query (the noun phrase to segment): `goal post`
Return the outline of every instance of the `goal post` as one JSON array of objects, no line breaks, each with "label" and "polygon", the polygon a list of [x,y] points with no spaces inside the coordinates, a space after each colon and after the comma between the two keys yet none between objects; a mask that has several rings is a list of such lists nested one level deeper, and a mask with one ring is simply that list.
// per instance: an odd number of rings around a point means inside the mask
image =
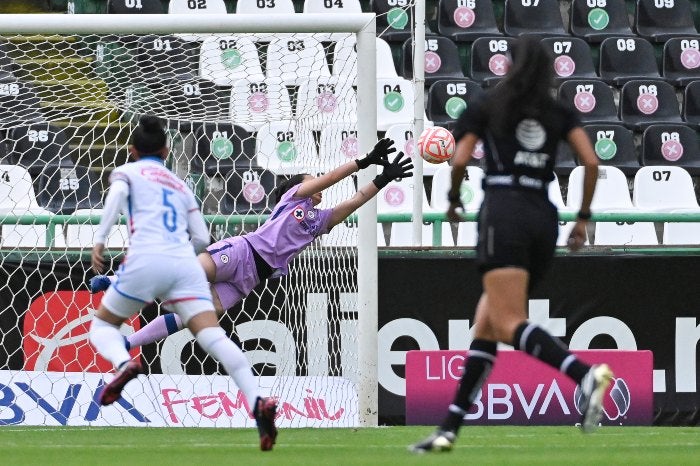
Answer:
[{"label": "goal post", "polygon": [[[205,131],[195,134],[193,125],[186,129],[172,125],[169,102],[152,96],[144,99],[144,89],[137,86],[129,89],[114,89],[69,76],[74,68],[86,67],[85,73],[101,72],[105,52],[112,60],[119,52],[94,45],[103,37],[142,37],[145,31],[154,36],[189,36],[196,41],[210,35],[245,34],[272,37],[283,33],[300,38],[310,34],[323,34],[329,37],[333,34],[354,35],[356,40],[357,74],[352,88],[356,101],[356,153],[365,153],[371,149],[377,138],[376,99],[376,35],[374,14],[349,14],[335,15],[306,13],[293,15],[123,15],[93,14],[81,15],[0,15],[0,36],[5,41],[18,41],[23,43],[13,47],[15,62],[21,62],[34,73],[44,73],[44,81],[38,85],[36,101],[39,116],[26,112],[13,120],[0,118],[0,130],[8,133],[31,124],[49,124],[56,120],[76,122],[83,116],[68,104],[47,110],[43,104],[49,94],[54,99],[82,99],[84,94],[93,115],[100,115],[101,133],[85,124],[72,129],[68,139],[80,139],[83,144],[95,147],[103,145],[117,153],[110,163],[112,168],[126,162],[126,149],[124,141],[133,127],[135,116],[141,113],[154,113],[165,112],[165,120],[169,122],[174,168],[178,174],[188,175],[187,168],[179,165],[179,155],[196,147]],[[269,338],[257,335],[258,322],[231,323],[235,327],[236,339],[254,342],[243,349],[263,380],[270,371],[270,365],[283,375],[279,379],[291,380],[305,377],[316,385],[307,386],[302,383],[289,387],[283,382],[263,381],[286,393],[296,392],[291,396],[298,404],[290,403],[285,412],[291,416],[302,404],[307,415],[286,423],[286,426],[322,426],[336,425],[326,421],[333,418],[332,407],[319,405],[314,388],[321,390],[334,387],[342,392],[352,390],[352,395],[341,395],[356,401],[353,415],[347,418],[352,425],[376,426],[378,421],[377,330],[377,227],[376,200],[371,200],[358,211],[355,245],[350,248],[347,244],[333,247],[315,244],[293,264],[289,280],[271,284],[251,299],[269,304],[271,314],[280,316],[281,322],[289,311],[285,299],[290,302],[303,301],[304,318],[294,317],[294,328],[284,328],[284,322],[274,323]],[[76,290],[85,288],[85,280],[90,276],[88,264],[75,264],[89,256],[89,246],[83,245],[81,249],[55,241],[72,225],[79,223],[85,225],[93,224],[97,217],[89,212],[75,215],[59,206],[31,206],[19,212],[13,209],[5,209],[0,214],[3,219],[3,231],[8,222],[14,222],[9,226],[30,228],[43,222],[57,229],[32,245],[26,242],[11,246],[4,243],[0,249],[0,272],[12,277],[12,281],[17,287],[18,274],[24,274],[25,279],[37,281],[33,286],[26,285],[26,303],[16,299],[10,283],[0,286],[0,334],[0,340],[9,341],[19,340],[20,345],[34,338],[30,346],[35,349],[31,369],[26,369],[29,348],[25,345],[11,350],[12,360],[0,368],[0,384],[7,386],[14,384],[17,400],[24,400],[20,408],[28,413],[24,423],[40,423],[43,418],[46,423],[102,425],[142,425],[142,419],[148,418],[148,413],[140,413],[138,404],[148,394],[164,394],[161,378],[167,376],[170,386],[179,387],[187,383],[198,384],[205,375],[189,376],[186,369],[191,364],[211,365],[194,347],[190,350],[191,336],[184,335],[179,339],[169,337],[165,344],[158,345],[154,360],[163,357],[169,351],[191,351],[188,361],[159,361],[153,366],[163,371],[162,377],[151,375],[143,383],[145,391],[119,405],[124,412],[104,420],[97,414],[93,402],[72,410],[73,404],[79,405],[78,391],[83,384],[91,390],[97,390],[103,382],[99,374],[90,374],[88,369],[66,364],[61,371],[52,372],[50,368],[53,355],[47,345],[50,338],[43,339],[35,335],[30,338],[25,331],[29,324],[24,320],[9,331],[13,338],[5,338],[4,323],[12,312],[19,318],[43,313],[67,296],[62,294],[67,282]],[[307,360],[299,362],[303,357],[297,354],[293,364],[269,356],[273,348],[284,352],[290,344],[288,334],[305,338],[304,352],[309,354],[327,351],[334,354],[322,356],[322,361]],[[56,169],[60,177],[58,190],[75,190],[77,196],[79,182],[83,179],[75,167],[59,165]],[[89,316],[82,315],[66,328],[66,334],[50,337],[58,340],[52,343],[54,350],[70,339],[87,343],[85,335],[77,336],[71,333],[86,327]],[[99,105],[89,105],[89,95],[104,95],[106,99],[115,98],[115,92],[120,93],[119,116],[113,118],[111,110]],[[352,275],[352,279],[342,282],[330,293],[316,282],[342,280],[337,278],[329,278],[317,273],[318,263],[329,267],[327,275]],[[52,70],[41,70],[42,63],[50,61],[49,55],[65,50],[75,50],[80,52],[63,59],[63,65]],[[232,416],[228,424],[220,419],[213,421],[205,415],[208,401],[191,398],[193,404],[198,403],[205,425],[216,426],[239,425]],[[116,76],[112,69],[104,73],[118,85],[145,71],[130,63],[126,73]],[[170,410],[163,415],[162,424],[155,422],[147,425],[171,425],[173,417],[182,422],[174,413],[180,409],[182,401],[171,398],[166,401]],[[73,307],[82,306],[91,312],[100,300],[84,295],[78,299],[73,295],[68,305]],[[240,143],[242,147],[259,133],[268,121],[250,127],[246,137],[232,142],[236,150],[242,150],[236,144]],[[210,382],[211,396],[222,393],[226,386],[222,379],[216,378]],[[219,402],[224,413],[240,404],[234,392],[233,396]],[[376,174],[364,169],[357,176],[357,184],[361,186],[371,181]],[[47,413],[44,405],[36,404],[37,397],[51,400],[50,404],[59,406],[56,412]],[[207,121],[209,108],[203,108],[199,124],[219,125],[221,120]],[[33,177],[27,180],[27,190],[49,187]],[[265,215],[252,213],[240,223],[261,221]],[[40,392],[47,383],[58,388],[59,394]],[[127,334],[137,329],[139,322],[129,321],[124,329]],[[297,102],[301,99],[300,86],[290,86],[286,82],[283,88],[295,90]],[[212,224],[221,226],[221,231],[226,231],[228,222],[216,217]],[[261,311],[247,307],[245,301],[240,312],[246,315]],[[144,311],[150,319],[161,312],[157,308]],[[333,167],[322,162],[315,170],[320,172]],[[225,101],[226,110],[234,111],[234,104]],[[14,81],[20,90],[24,84],[21,77]],[[220,137],[221,129],[214,127],[214,138]],[[77,148],[73,158],[86,156]],[[51,276],[55,271],[66,272],[59,278]],[[330,76],[329,86],[341,86]],[[286,288],[282,299],[277,295],[279,288]],[[36,391],[31,385],[38,380],[42,381]],[[329,410],[325,417],[313,413]],[[27,164],[19,155],[17,165]],[[189,423],[197,421],[188,411]],[[30,44],[42,40],[42,48]],[[4,83],[0,82],[0,101],[2,96]],[[308,124],[303,118],[293,124]],[[318,129],[313,133],[318,147]],[[53,243],[53,248],[47,248],[46,239]],[[95,171],[97,167],[88,165],[87,171]],[[211,139],[212,153],[218,150]],[[190,88],[193,93],[199,93],[197,86]],[[325,358],[330,360],[324,374]],[[150,415],[155,415],[159,407],[154,407]],[[55,321],[56,328],[66,322]],[[89,52],[90,58],[86,63],[84,55]],[[197,180],[191,180],[193,187],[197,187]],[[168,47],[167,43],[161,39],[161,46]],[[319,125],[327,125],[329,121],[323,120]],[[279,170],[277,177],[287,174]],[[37,220],[27,220],[27,214]],[[242,424],[251,426],[249,419]],[[50,142],[58,141],[49,135]],[[267,343],[254,343],[267,339]],[[231,59],[241,59],[241,54]],[[38,133],[37,138],[47,138]],[[95,366],[105,367],[103,360],[101,364]],[[259,153],[259,144],[254,150]],[[10,94],[15,94],[12,86]],[[12,150],[18,151],[16,144]],[[97,176],[105,176],[101,171]],[[221,150],[227,146],[222,143]],[[37,264],[32,264],[33,257]],[[312,340],[317,335],[319,340]],[[190,110],[196,112],[198,107]],[[117,57],[126,60],[131,58]],[[344,373],[351,370],[352,374]]]}]

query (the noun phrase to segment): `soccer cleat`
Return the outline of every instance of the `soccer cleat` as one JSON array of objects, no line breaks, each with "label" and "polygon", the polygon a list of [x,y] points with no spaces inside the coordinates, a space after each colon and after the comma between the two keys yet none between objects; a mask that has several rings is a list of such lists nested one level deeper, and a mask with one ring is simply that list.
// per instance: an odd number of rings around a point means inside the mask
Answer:
[{"label": "soccer cleat", "polygon": [[143,372],[140,362],[134,361],[130,361],[124,365],[122,369],[118,371],[113,380],[104,387],[100,395],[100,403],[104,406],[110,405],[120,398],[123,389],[126,384]]},{"label": "soccer cleat", "polygon": [[275,421],[277,406],[277,402],[272,398],[268,397],[264,398],[258,397],[256,403],[253,413],[255,418],[260,437],[260,447],[262,451],[270,451],[275,443],[278,431],[275,425]]},{"label": "soccer cleat", "polygon": [[90,279],[89,286],[90,291],[92,294],[107,290],[111,285],[111,281],[108,276],[104,275],[96,275]]},{"label": "soccer cleat", "polygon": [[425,439],[417,443],[410,446],[409,450],[415,453],[437,452],[450,451],[452,450],[457,435],[453,432],[445,430],[437,430]]},{"label": "soccer cleat", "polygon": [[602,417],[603,409],[603,399],[607,388],[613,378],[613,374],[609,367],[604,363],[599,365],[593,365],[589,371],[584,377],[581,383],[582,400],[581,407],[582,416],[581,427],[584,432],[589,433],[594,431],[598,426]]}]

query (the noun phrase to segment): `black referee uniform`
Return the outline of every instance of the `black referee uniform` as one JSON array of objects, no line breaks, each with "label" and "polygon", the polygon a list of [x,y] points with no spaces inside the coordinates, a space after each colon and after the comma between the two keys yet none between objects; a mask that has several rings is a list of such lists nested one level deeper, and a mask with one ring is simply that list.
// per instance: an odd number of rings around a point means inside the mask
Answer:
[{"label": "black referee uniform", "polygon": [[[490,122],[485,99],[479,99],[463,112],[456,123],[453,133],[457,142],[467,133],[476,134],[484,143],[486,165],[483,186],[485,193],[478,219],[477,263],[482,274],[496,268],[507,267],[519,267],[530,271],[530,289],[540,280],[553,258],[558,234],[558,221],[557,210],[548,197],[547,184],[554,179],[554,168],[558,144],[574,128],[581,125],[575,112],[556,103],[541,115],[517,115],[513,128],[494,128]],[[519,111],[516,109],[502,109],[501,111]]]}]

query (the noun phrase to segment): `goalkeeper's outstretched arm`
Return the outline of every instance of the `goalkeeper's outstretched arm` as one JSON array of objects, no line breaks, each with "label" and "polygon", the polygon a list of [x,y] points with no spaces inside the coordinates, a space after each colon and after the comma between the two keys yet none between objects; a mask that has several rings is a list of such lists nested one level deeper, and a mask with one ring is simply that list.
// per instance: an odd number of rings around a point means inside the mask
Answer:
[{"label": "goalkeeper's outstretched arm", "polygon": [[412,172],[413,166],[409,157],[404,156],[403,152],[400,152],[391,163],[385,165],[382,174],[378,175],[374,180],[361,188],[349,199],[342,202],[333,208],[333,212],[329,221],[329,229],[342,222],[351,214],[377,194],[383,188],[390,182],[395,179],[400,179],[412,176]]}]

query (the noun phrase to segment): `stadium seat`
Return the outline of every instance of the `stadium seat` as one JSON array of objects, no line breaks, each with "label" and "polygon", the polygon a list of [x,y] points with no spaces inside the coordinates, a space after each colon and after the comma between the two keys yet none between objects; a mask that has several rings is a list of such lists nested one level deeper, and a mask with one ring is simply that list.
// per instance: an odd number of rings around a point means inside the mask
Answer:
[{"label": "stadium seat", "polygon": [[160,0],[142,0],[135,2],[132,0],[108,0],[108,13],[113,14],[159,14],[166,13]]},{"label": "stadium seat", "polygon": [[597,80],[575,80],[571,79],[563,82],[558,89],[558,98],[561,103],[576,110],[580,119],[583,124],[619,123],[618,110],[616,106],[613,91],[607,84]]},{"label": "stadium seat", "polygon": [[622,125],[602,124],[600,125],[585,125],[584,129],[593,143],[596,154],[600,165],[613,166],[621,170],[627,176],[633,176],[640,167],[639,159],[636,152],[633,135],[632,131]]},{"label": "stadium seat", "polygon": [[555,161],[554,169],[556,176],[568,177],[571,171],[579,165],[576,157],[567,141],[560,141],[558,148],[558,152]]},{"label": "stadium seat", "polygon": [[55,165],[65,167],[74,166],[70,156],[70,151],[65,131],[50,123],[37,123],[27,126],[22,126],[11,129],[9,133],[9,138],[11,142],[10,153],[8,159],[10,163],[20,165],[26,168],[32,176],[37,176],[46,165]]},{"label": "stadium seat", "polygon": [[503,23],[503,29],[505,34],[509,36],[516,37],[525,34],[529,34],[536,33],[540,35],[557,36],[564,36],[568,35],[564,29],[558,0],[541,0],[537,1],[515,0],[505,0]]},{"label": "stadium seat", "polygon": [[259,129],[257,133],[256,147],[257,161],[260,167],[270,171],[277,175],[287,175],[301,173],[315,173],[318,169],[319,161],[316,149],[316,144],[312,132],[297,125],[296,120],[284,120],[265,123]]},{"label": "stadium seat", "polygon": [[303,13],[334,13],[347,14],[362,13],[362,8],[359,0],[304,0],[303,7]]},{"label": "stadium seat", "polygon": [[228,123],[206,123],[197,127],[194,134],[196,151],[195,157],[191,159],[191,167],[194,172],[210,175],[222,175],[236,167],[250,167],[255,165],[255,135],[242,127]]},{"label": "stadium seat", "polygon": [[[460,187],[460,192],[462,201],[465,211],[470,212],[478,211],[483,200],[484,195],[482,187],[482,179],[484,174],[481,168],[473,166],[468,166],[465,174],[465,178]],[[442,212],[446,212],[449,207],[449,203],[447,200],[447,193],[451,186],[451,166],[442,163],[433,176],[431,190],[431,206],[435,211]],[[457,226],[457,246],[475,246],[477,238],[477,222],[460,222]]]},{"label": "stadium seat", "polygon": [[377,122],[378,130],[384,131],[394,124],[412,122],[414,119],[414,90],[412,81],[401,78],[377,78]]},{"label": "stadium seat", "polygon": [[[470,212],[478,211],[484,198],[484,193],[482,187],[482,181],[484,174],[483,169],[473,166],[468,166],[465,174],[465,178],[460,187],[460,195],[465,211]],[[435,211],[446,212],[449,207],[449,203],[447,199],[447,194],[451,187],[451,178],[452,166],[445,164],[441,164],[438,169],[432,177],[431,196],[431,206]]]},{"label": "stadium seat", "polygon": [[640,131],[650,124],[682,123],[678,102],[673,86],[662,81],[634,80],[626,83],[622,88],[620,96],[620,117],[624,125]]},{"label": "stadium seat", "polygon": [[[413,190],[413,182],[412,178],[405,178],[399,181],[392,181],[381,191],[377,194],[377,214],[398,213],[408,213],[412,212],[414,195]],[[391,222],[389,246],[413,246],[413,227],[411,222]],[[423,224],[422,231],[422,246],[432,246],[433,242],[432,237],[432,224]],[[450,241],[454,245],[452,238],[451,229],[448,223],[443,223],[443,245],[450,245]],[[431,209],[428,203],[425,191],[422,192],[423,199],[423,212],[430,212]]]},{"label": "stadium seat", "polygon": [[470,76],[474,81],[481,82],[484,87],[494,85],[505,75],[508,70],[509,64],[508,54],[516,39],[510,37],[480,37],[472,43],[470,59]]},{"label": "stadium seat", "polygon": [[322,171],[327,171],[351,160],[356,159],[359,155],[358,137],[357,128],[355,123],[332,123],[327,125],[320,131],[319,150],[319,166]]},{"label": "stadium seat", "polygon": [[227,14],[227,9],[224,0],[170,0],[168,8],[168,14]]},{"label": "stadium seat", "polygon": [[461,79],[453,79],[439,80],[433,83],[430,87],[427,94],[427,116],[435,125],[444,127],[450,129],[462,112],[477,98],[484,92],[482,87],[477,83],[466,78]]},{"label": "stadium seat", "polygon": [[377,35],[388,42],[403,42],[411,37],[412,33],[412,25],[414,21],[413,14],[413,3],[408,0],[370,0],[370,11],[376,13],[376,27]]},{"label": "stadium seat", "polygon": [[693,176],[700,176],[700,146],[697,132],[686,125],[651,125],[644,130],[642,141],[642,155],[641,160],[643,165],[661,166],[666,165],[680,166],[685,169]]},{"label": "stadium seat", "polygon": [[270,0],[264,1],[240,0],[236,4],[235,13],[239,14],[243,13],[248,14],[294,14],[295,12],[294,4],[292,0]]},{"label": "stadium seat", "polygon": [[[23,167],[16,165],[0,165],[0,215],[40,215],[51,216],[53,213],[40,207],[36,197],[32,179],[28,171]],[[0,247],[45,247],[47,229],[46,225],[41,224],[23,225],[5,224],[0,227]],[[54,234],[55,240],[54,245],[58,247],[66,246],[62,228],[56,225]]]},{"label": "stadium seat", "polygon": [[700,81],[692,81],[685,87],[683,95],[682,116],[685,122],[696,127],[700,124]]},{"label": "stadium seat", "polygon": [[230,114],[234,124],[241,125],[251,130],[256,129],[265,123],[271,121],[288,119],[292,117],[291,103],[288,91],[280,79],[268,79],[259,81],[247,79],[237,81],[234,85],[231,93]]},{"label": "stadium seat", "polygon": [[[70,248],[91,248],[94,244],[94,236],[98,228],[98,224],[83,223],[85,224],[70,224],[66,225],[66,245]],[[129,243],[129,238],[127,226],[119,224],[112,227],[106,239],[106,247],[110,249],[123,249],[127,247]],[[79,209],[72,213],[73,216],[89,215],[96,216],[100,216],[104,213],[102,209],[96,208],[94,209]]]},{"label": "stadium seat", "polygon": [[570,30],[571,34],[592,43],[598,43],[609,37],[617,37],[634,36],[628,18],[625,0],[606,0],[602,2],[590,2],[590,0],[572,0],[570,10]]},{"label": "stadium seat", "polygon": [[595,79],[598,77],[595,70],[589,45],[583,39],[574,37],[566,38],[552,37],[542,39],[543,44],[552,56],[556,82],[560,82],[567,79]]},{"label": "stadium seat", "polygon": [[[658,245],[658,240],[653,222],[595,222],[594,244],[597,246],[629,246]],[[624,214],[629,212],[634,213],[639,211],[636,209],[615,209],[607,212]]]},{"label": "stadium seat", "polygon": [[199,63],[199,77],[209,80],[220,86],[231,86],[240,79],[263,80],[264,76],[255,44],[251,38],[242,36],[228,35],[224,36],[214,36],[206,38],[203,42],[200,50]]},{"label": "stadium seat", "polygon": [[[633,208],[626,176],[620,169],[610,166],[600,166],[596,187],[591,205],[592,211],[602,211],[612,209],[629,209]],[[571,171],[567,189],[567,207],[572,210],[578,210],[581,205],[585,167],[580,166]]]},{"label": "stadium seat", "polygon": [[101,191],[98,179],[87,167],[78,165],[68,168],[47,166],[39,176],[39,191],[37,199],[40,206],[58,214],[70,214],[79,209],[97,208],[101,206]]},{"label": "stadium seat", "polygon": [[696,37],[684,37],[682,38],[671,38],[664,44],[662,65],[663,77],[671,84],[682,87],[694,80],[700,80],[700,38]]},{"label": "stadium seat", "polygon": [[456,42],[470,42],[480,37],[487,36],[496,36],[501,35],[496,22],[492,0],[475,0],[472,5],[468,6],[459,0],[438,0],[438,32],[443,36],[448,37]]},{"label": "stadium seat", "polygon": [[[424,75],[425,85],[429,86],[436,81],[442,79],[447,79],[460,78],[464,77],[457,47],[453,41],[447,37],[435,36],[428,36],[425,40]],[[401,71],[402,76],[408,79],[413,79],[413,39],[407,39],[402,46]]]},{"label": "stadium seat", "polygon": [[197,76],[198,60],[193,44],[172,35],[166,36],[146,35],[138,39],[136,58],[138,69],[136,79],[144,82],[155,81],[160,82],[174,78],[189,79]]},{"label": "stadium seat", "polygon": [[638,35],[654,42],[664,42],[673,37],[692,35],[698,35],[693,19],[691,5],[689,0],[670,0],[666,1],[652,0],[636,0],[636,6],[634,20],[634,27]]},{"label": "stadium seat", "polygon": [[295,115],[298,120],[310,129],[319,131],[328,125],[338,122],[345,122],[354,123],[357,119],[357,99],[351,81],[337,77],[323,77],[314,79],[308,79],[301,81],[298,89]]},{"label": "stadium seat", "polygon": [[8,41],[5,39],[0,39],[0,82],[10,81],[14,81],[15,77],[13,73],[12,64],[12,60],[8,53]]},{"label": "stadium seat", "polygon": [[36,123],[45,121],[41,111],[40,100],[32,84],[28,82],[20,81],[5,81],[0,83],[0,126],[5,127],[13,126],[20,122],[27,124]]},{"label": "stadium seat", "polygon": [[[623,172],[616,167],[608,166],[600,166],[595,192],[591,204],[591,209],[595,212],[623,213],[637,211],[631,201],[627,179]],[[596,229],[595,244],[617,245],[632,244],[658,244],[653,223],[646,222],[596,222]],[[569,178],[567,193],[567,207],[572,210],[577,211],[581,204],[585,166],[581,166],[573,170]],[[602,223],[607,223],[607,225],[598,226]]]},{"label": "stadium seat", "polygon": [[[700,241],[700,223],[694,222],[664,222],[663,229],[662,243],[665,245],[697,245]],[[684,213],[695,212],[695,210],[680,209],[678,210],[671,210],[670,213]]]},{"label": "stadium seat", "polygon": [[[332,65],[332,75],[337,76],[346,77],[350,76],[356,79],[357,73],[357,64],[356,39],[354,35],[349,35],[335,42]],[[387,42],[380,38],[376,38],[376,67],[377,77],[388,77],[393,78],[398,77],[394,63],[391,48]]]},{"label": "stadium seat", "polygon": [[637,37],[631,38],[607,38],[600,44],[599,59],[599,73],[602,80],[620,87],[628,81],[638,79],[661,79],[653,46],[647,40]]},{"label": "stadium seat", "polygon": [[193,122],[206,122],[229,121],[229,100],[231,92],[231,87],[217,87],[210,81],[197,78],[193,79],[180,79],[176,78],[162,84],[162,91],[167,100],[159,101],[155,107],[161,111],[155,113],[177,124],[180,130],[191,131],[185,128]]},{"label": "stadium seat", "polygon": [[[691,175],[681,167],[669,166],[644,166],[638,171],[634,179],[633,202],[635,206],[643,210],[672,213],[700,213]],[[696,223],[676,222],[665,222],[662,243],[667,244],[697,244],[700,233],[700,224]]]},{"label": "stadium seat", "polygon": [[272,172],[258,168],[248,168],[244,170],[232,170],[225,175],[226,183],[225,193],[221,200],[219,209],[220,213],[227,215],[232,214],[246,215],[267,213],[271,211],[275,201],[269,197],[276,184],[276,177]]},{"label": "stadium seat", "polygon": [[668,212],[680,209],[698,210],[699,208],[691,176],[685,169],[675,166],[644,166],[639,169],[635,175],[633,189],[633,203],[635,207],[647,211],[655,211]]},{"label": "stadium seat", "polygon": [[32,178],[27,169],[18,165],[4,164],[0,166],[0,211],[4,214],[10,214],[16,211],[36,210],[40,209],[36,196]]},{"label": "stadium seat", "polygon": [[[577,212],[578,208],[574,209],[567,207],[563,199],[561,187],[559,179],[555,174],[555,179],[548,184],[548,196],[551,202],[556,207],[558,212],[565,212],[570,213]],[[567,246],[569,236],[575,224],[573,221],[568,222],[564,221],[558,221],[558,235],[556,245],[560,247],[564,247]],[[584,244],[588,245],[588,235],[584,243]]]},{"label": "stadium seat", "polygon": [[322,42],[311,36],[299,36],[286,35],[273,38],[267,47],[266,74],[268,78],[278,78],[288,85],[294,85],[301,79],[328,77],[330,73],[326,58],[326,51]]}]

